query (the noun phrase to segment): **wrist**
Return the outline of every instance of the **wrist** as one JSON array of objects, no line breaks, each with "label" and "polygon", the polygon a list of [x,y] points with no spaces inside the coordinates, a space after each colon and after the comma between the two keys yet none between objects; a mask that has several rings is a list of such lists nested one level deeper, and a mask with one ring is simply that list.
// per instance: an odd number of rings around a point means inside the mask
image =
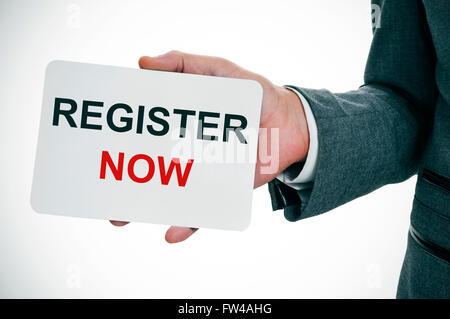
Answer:
[{"label": "wrist", "polygon": [[294,163],[304,161],[308,153],[310,140],[307,120],[303,105],[298,95],[290,89],[283,87],[278,87],[279,100],[279,105],[278,109],[284,110],[285,114],[283,124],[280,128],[280,172],[282,171]]}]

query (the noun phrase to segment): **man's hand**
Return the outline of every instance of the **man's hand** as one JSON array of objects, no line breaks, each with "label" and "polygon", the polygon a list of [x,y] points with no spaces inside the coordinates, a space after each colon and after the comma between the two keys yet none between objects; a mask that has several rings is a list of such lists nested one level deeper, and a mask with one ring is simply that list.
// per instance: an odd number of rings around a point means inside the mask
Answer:
[{"label": "man's hand", "polygon": [[[306,157],[309,146],[309,134],[304,111],[300,100],[295,93],[285,88],[274,85],[268,80],[260,75],[248,71],[229,61],[222,58],[189,54],[176,51],[172,51],[158,57],[141,57],[139,61],[140,68],[147,69],[226,77],[256,80],[262,85],[264,91],[260,123],[260,128],[266,128],[270,137],[271,129],[278,129],[279,135],[279,147],[278,170],[271,173],[261,173],[261,167],[268,163],[260,160],[259,151],[255,172],[254,189],[272,180],[281,172],[294,163],[302,160]],[[192,235],[198,229],[172,226],[168,230],[165,237],[167,242],[172,243],[183,241]],[[125,226],[127,222],[111,221],[114,226]]]}]

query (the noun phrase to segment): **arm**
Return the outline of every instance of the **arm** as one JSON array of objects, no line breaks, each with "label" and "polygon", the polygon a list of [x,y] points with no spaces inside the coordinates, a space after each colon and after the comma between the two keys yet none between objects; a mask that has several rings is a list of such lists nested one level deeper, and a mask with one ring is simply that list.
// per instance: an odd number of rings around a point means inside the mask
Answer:
[{"label": "arm", "polygon": [[370,192],[386,184],[403,181],[416,172],[433,120],[433,109],[437,94],[437,90],[434,79],[434,71],[436,59],[421,1],[399,0],[372,1],[381,8],[380,28],[375,28],[374,36],[364,77],[365,84],[357,90],[340,94],[334,94],[326,90],[297,89],[306,99],[311,107],[317,124],[319,149],[315,176],[312,188],[297,191],[275,180],[269,184],[274,209],[284,208],[286,218],[291,221],[302,219],[320,214]]},{"label": "arm", "polygon": [[[435,56],[420,0],[382,0],[373,2],[381,7],[381,28],[376,28],[365,74],[365,84],[358,90],[340,94],[334,94],[326,90],[295,88],[307,99],[316,120],[319,146],[316,167],[316,175],[311,189],[296,190],[275,179],[281,172],[305,159],[309,149],[309,132],[302,103],[295,93],[273,84],[262,76],[247,71],[224,59],[173,52],[154,58],[142,57],[139,63],[142,68],[252,79],[259,81],[264,89],[263,107],[261,117],[261,128],[280,128],[280,161],[279,170],[273,174],[260,174],[260,162],[258,158],[255,179],[255,188],[268,182],[274,209],[284,208],[286,219],[293,221],[323,213],[389,183],[400,182],[415,173],[426,140],[432,124],[432,110],[437,92],[434,79]],[[165,235],[168,242],[179,242],[193,234],[196,229],[171,227]],[[112,222],[116,225],[125,225],[121,222]]]}]

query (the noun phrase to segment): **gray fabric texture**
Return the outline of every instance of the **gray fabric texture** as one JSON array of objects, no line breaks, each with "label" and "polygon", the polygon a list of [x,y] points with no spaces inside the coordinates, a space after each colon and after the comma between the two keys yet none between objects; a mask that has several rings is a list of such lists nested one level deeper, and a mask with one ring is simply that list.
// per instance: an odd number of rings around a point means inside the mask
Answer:
[{"label": "gray fabric texture", "polygon": [[[316,174],[312,189],[286,193],[292,198],[283,201],[293,205],[273,204],[274,209],[284,208],[285,217],[291,222],[321,214],[370,192],[384,185],[403,181],[414,174],[419,174],[411,219],[411,224],[425,240],[450,251],[450,190],[445,187],[450,179],[450,0],[381,0],[371,2],[381,8],[380,28],[374,28],[374,35],[364,76],[364,83],[358,90],[336,94],[329,91],[296,87],[308,101],[316,120],[318,130],[319,148]],[[449,297],[450,275],[448,262],[438,262],[412,245],[410,238],[398,290],[398,297]],[[441,185],[426,180],[423,175],[424,168],[439,175]],[[279,182],[273,181],[269,187],[273,203],[279,198]]]}]

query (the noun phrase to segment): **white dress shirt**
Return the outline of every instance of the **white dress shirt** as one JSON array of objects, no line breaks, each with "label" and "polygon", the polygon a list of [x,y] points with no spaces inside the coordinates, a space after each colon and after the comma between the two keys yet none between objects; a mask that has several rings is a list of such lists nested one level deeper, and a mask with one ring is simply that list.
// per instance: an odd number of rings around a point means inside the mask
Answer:
[{"label": "white dress shirt", "polygon": [[305,113],[309,131],[309,150],[304,164],[301,169],[291,168],[287,169],[277,176],[278,180],[291,187],[298,190],[310,188],[312,187],[312,182],[315,176],[318,152],[318,140],[317,127],[315,119],[308,102],[300,92],[290,87],[285,87],[296,93],[302,102]]}]

